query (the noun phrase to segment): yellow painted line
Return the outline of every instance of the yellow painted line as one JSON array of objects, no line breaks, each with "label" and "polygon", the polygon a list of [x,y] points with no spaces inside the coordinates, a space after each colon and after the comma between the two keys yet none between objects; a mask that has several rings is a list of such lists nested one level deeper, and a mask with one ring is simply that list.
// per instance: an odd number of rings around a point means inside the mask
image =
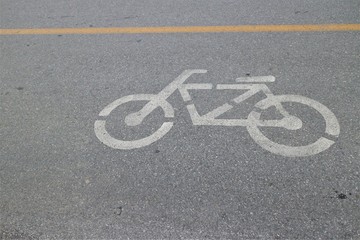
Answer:
[{"label": "yellow painted line", "polygon": [[341,31],[360,31],[360,24],[322,24],[320,25],[249,25],[227,26],[179,26],[157,27],[128,27],[106,28],[54,28],[20,29],[0,29],[0,35],[40,35],[63,34],[134,34],[157,33],[205,33],[228,32],[317,32],[334,31],[332,32]]}]

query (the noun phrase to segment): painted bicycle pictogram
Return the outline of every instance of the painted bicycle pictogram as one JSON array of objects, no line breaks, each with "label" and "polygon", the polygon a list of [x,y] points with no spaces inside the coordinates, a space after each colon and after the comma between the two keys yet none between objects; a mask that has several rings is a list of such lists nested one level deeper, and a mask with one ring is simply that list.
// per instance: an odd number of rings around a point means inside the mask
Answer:
[{"label": "painted bicycle pictogram", "polygon": [[[237,84],[216,84],[216,90],[246,90],[246,92],[204,115],[200,115],[197,110],[195,105],[191,102],[190,90],[209,90],[213,89],[213,84],[209,83],[184,83],[193,74],[202,74],[207,72],[207,70],[198,69],[186,70],[173,81],[157,94],[137,94],[125,96],[118,99],[109,104],[100,112],[99,116],[105,118],[115,109],[121,105],[134,101],[148,101],[144,107],[139,111],[129,114],[125,118],[125,125],[132,126],[140,125],[147,115],[159,107],[162,109],[166,118],[174,118],[174,109],[167,99],[178,89],[184,102],[188,102],[187,107],[191,120],[194,125],[210,126],[241,126],[246,127],[253,140],[263,148],[275,154],[292,157],[309,156],[319,153],[329,148],[335,142],[326,136],[322,136],[315,141],[307,145],[301,146],[290,146],[274,142],[267,137],[261,132],[260,127],[271,127],[284,128],[290,130],[294,130],[301,129],[303,124],[301,119],[288,113],[284,108],[282,103],[287,102],[292,102],[301,104],[314,109],[320,114],[325,122],[325,132],[328,136],[337,137],[340,132],[340,127],[337,119],[333,112],[322,104],[312,99],[298,95],[274,95],[265,83],[275,82],[275,77],[271,76],[245,77],[241,77],[236,79]],[[165,121],[160,128],[148,136],[140,139],[128,141],[114,138],[110,135],[106,129],[106,119],[104,120],[96,120],[94,126],[96,136],[103,143],[111,148],[127,150],[131,149],[140,148],[151,144],[160,139],[169,132],[173,125],[173,121]],[[253,110],[246,119],[222,119],[218,117],[259,92],[263,92],[266,96],[266,98],[256,103]],[[261,120],[261,112],[273,106],[281,113],[283,119],[265,120]]]}]

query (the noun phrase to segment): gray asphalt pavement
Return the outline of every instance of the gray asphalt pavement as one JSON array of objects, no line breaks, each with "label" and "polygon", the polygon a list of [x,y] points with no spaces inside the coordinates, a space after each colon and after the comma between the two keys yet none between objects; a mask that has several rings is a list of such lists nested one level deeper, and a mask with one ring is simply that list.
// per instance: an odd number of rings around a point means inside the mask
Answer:
[{"label": "gray asphalt pavement", "polygon": [[[78,35],[34,35],[0,36],[0,216],[0,235],[2,239],[283,239],[360,239],[360,32],[279,32],[275,33],[206,33]],[[261,24],[303,24],[360,23],[358,0],[291,1],[227,1],[223,0],[187,1],[18,1],[0,0],[0,28],[89,27],[186,26]],[[143,101],[127,103],[117,108],[107,117],[99,117],[99,113],[110,103],[124,96],[135,94],[157,94],[172,82],[186,69],[207,69],[208,73],[192,75],[185,83],[236,84],[237,77],[274,76],[277,81],[266,84],[275,95],[300,95],[323,104],[335,115],[340,127],[339,137],[328,136],[323,115],[302,103],[284,103],[285,110],[303,120],[303,127],[295,131],[276,127],[259,127],[270,140],[286,146],[304,146],[324,136],[335,142],[331,147],[311,156],[291,157],[275,154],[256,143],[244,126],[194,126],[183,97],[176,91],[167,99],[176,113],[170,121],[158,107],[138,126],[130,127],[125,124],[124,116],[140,109],[147,103]],[[106,118],[106,128],[115,138],[130,141],[151,135],[166,120],[175,124],[166,135],[148,146],[127,150],[114,149],[102,143],[95,135],[94,122]],[[239,96],[239,90],[213,90],[190,90],[192,100],[201,116]],[[247,118],[256,103],[265,98],[264,94],[258,94],[222,115],[226,119]],[[280,119],[276,110],[270,108],[261,114],[264,119]]]}]

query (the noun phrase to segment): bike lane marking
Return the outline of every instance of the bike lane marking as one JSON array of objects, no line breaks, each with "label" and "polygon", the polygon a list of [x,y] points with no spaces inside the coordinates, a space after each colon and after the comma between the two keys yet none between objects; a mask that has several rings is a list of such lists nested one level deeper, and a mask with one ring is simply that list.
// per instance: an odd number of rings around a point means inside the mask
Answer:
[{"label": "bike lane marking", "polygon": [[[301,120],[296,116],[292,116],[283,109],[281,105],[282,102],[291,102],[300,103],[314,109],[321,114],[325,121],[325,133],[331,136],[337,137],[340,132],[340,128],[337,118],[327,107],[313,99],[298,95],[273,95],[269,89],[260,82],[274,82],[276,77],[270,76],[259,76],[255,77],[236,78],[238,82],[245,82],[245,85],[223,84],[219,84],[218,90],[231,89],[249,89],[249,91],[232,100],[237,104],[260,91],[263,91],[267,97],[255,104],[255,108],[249,115],[247,119],[217,119],[218,116],[233,108],[233,105],[227,103],[202,116],[199,115],[194,104],[191,103],[186,106],[190,115],[193,125],[210,126],[241,126],[246,127],[250,135],[256,143],[266,150],[276,154],[288,157],[302,157],[317,154],[329,148],[336,142],[321,136],[316,142],[303,146],[291,146],[276,143],[265,136],[258,127],[281,127],[290,130],[297,130],[301,128],[303,124]],[[150,101],[139,112],[132,113],[125,117],[125,124],[129,126],[134,126],[140,124],[145,117],[152,111],[160,106],[164,111],[165,117],[174,117],[174,109],[166,99],[177,90],[180,90],[182,96],[184,101],[191,100],[191,97],[186,90],[207,89],[212,89],[212,84],[190,84],[188,89],[184,83],[192,74],[201,73],[206,73],[208,70],[198,69],[184,71],[172,82],[157,94],[139,94],[124,96],[114,101],[105,107],[98,115],[104,117],[108,116],[114,109],[123,104],[133,101]],[[130,141],[113,138],[106,130],[106,120],[96,120],[94,126],[95,133],[99,140],[106,145],[112,148],[126,150],[143,147],[151,144],[163,137],[173,126],[173,122],[164,122],[160,128],[151,135],[144,138]],[[265,110],[274,105],[285,117],[280,120],[261,120],[261,110]],[[259,87],[254,84],[246,84],[249,82],[256,82],[260,83]]]},{"label": "bike lane marking", "polygon": [[238,32],[326,32],[349,31],[360,31],[360,24],[356,23],[354,24],[319,24],[297,25],[242,25],[220,26],[173,26],[151,27],[126,27],[80,28],[43,28],[21,29],[0,29],[0,35],[46,35],[69,34],[129,34],[174,33],[195,33]]}]

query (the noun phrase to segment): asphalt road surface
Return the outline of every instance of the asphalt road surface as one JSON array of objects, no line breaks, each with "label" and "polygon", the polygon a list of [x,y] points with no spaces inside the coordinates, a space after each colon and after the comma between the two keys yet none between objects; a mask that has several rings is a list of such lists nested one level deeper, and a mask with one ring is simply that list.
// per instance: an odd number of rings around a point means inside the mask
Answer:
[{"label": "asphalt road surface", "polygon": [[[126,34],[56,34],[0,35],[0,232],[1,239],[294,239],[360,239],[360,31],[310,31],[246,32],[242,31]],[[0,0],[0,29],[136,27],[201,26],[360,24],[360,2],[356,0],[297,0],[287,1],[273,0],[123,1],[90,1]],[[260,86],[263,91],[255,91],[257,84],[244,83],[244,81],[268,80]],[[253,96],[248,96],[245,87],[253,90]],[[191,69],[198,73],[187,74]]]}]

